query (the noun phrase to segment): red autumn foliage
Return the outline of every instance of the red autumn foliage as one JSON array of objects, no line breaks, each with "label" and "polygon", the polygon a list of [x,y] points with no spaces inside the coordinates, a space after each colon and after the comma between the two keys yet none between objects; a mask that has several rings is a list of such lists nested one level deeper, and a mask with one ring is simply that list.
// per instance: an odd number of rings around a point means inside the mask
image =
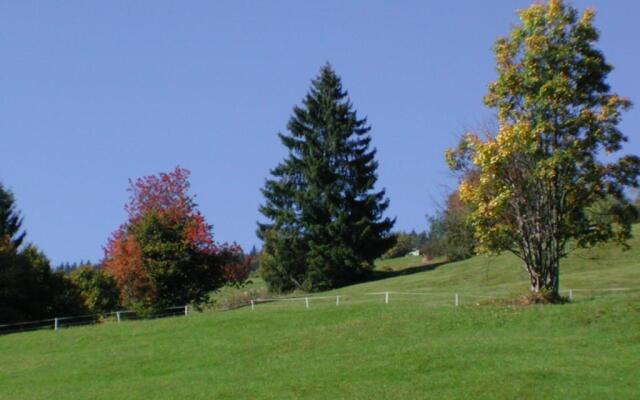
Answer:
[{"label": "red autumn foliage", "polygon": [[190,173],[187,169],[176,167],[174,171],[168,173],[164,173],[138,178],[135,182],[129,179],[129,201],[125,208],[129,216],[130,221],[136,220],[147,212],[174,213],[176,217],[191,214],[195,212],[195,205],[193,199],[189,194],[190,184],[188,180]]},{"label": "red autumn foliage", "polygon": [[129,193],[129,201],[125,208],[128,214],[128,221],[113,233],[105,249],[104,268],[115,277],[120,287],[125,304],[135,301],[140,301],[147,304],[158,297],[146,264],[144,252],[131,232],[133,227],[143,219],[145,215],[152,213],[158,214],[183,227],[183,241],[188,248],[201,255],[217,266],[223,282],[238,285],[246,280],[250,271],[249,264],[242,255],[242,249],[236,244],[217,244],[214,240],[211,227],[197,208],[193,198],[189,193],[190,185],[188,180],[190,172],[186,169],[177,167],[174,171],[140,178],[130,182]]}]

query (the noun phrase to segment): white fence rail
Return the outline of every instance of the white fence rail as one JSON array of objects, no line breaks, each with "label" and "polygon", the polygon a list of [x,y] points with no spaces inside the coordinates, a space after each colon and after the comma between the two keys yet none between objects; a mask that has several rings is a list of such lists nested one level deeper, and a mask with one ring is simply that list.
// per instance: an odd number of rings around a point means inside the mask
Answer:
[{"label": "white fence rail", "polygon": [[175,316],[187,316],[189,313],[189,305],[165,308],[151,315],[142,315],[135,311],[129,310],[123,310],[100,314],[92,314],[73,316],[57,317],[43,320],[4,324],[0,325],[0,335],[5,334],[38,330],[52,330],[56,331],[60,329],[65,328],[82,325],[89,325],[101,323],[106,321],[113,320],[117,323],[127,320],[154,319]]},{"label": "white fence rail", "polygon": [[[480,294],[460,291],[456,292],[445,292],[428,289],[415,289],[411,291],[388,291],[357,294],[338,294],[331,296],[277,297],[270,298],[260,297],[249,300],[240,307],[250,307],[251,311],[256,311],[259,305],[280,305],[298,302],[303,303],[305,309],[312,309],[314,304],[334,304],[338,307],[352,304],[369,303],[388,304],[399,301],[405,301],[409,298],[414,297],[420,298],[416,303],[434,307],[449,306],[456,307],[473,304],[483,301],[504,299],[510,296],[505,292],[492,295],[486,293]],[[129,320],[151,319],[176,316],[189,316],[189,305],[165,308],[152,315],[145,316],[131,310],[123,310],[102,314],[93,314],[74,316],[59,317],[34,321],[5,324],[0,324],[0,335],[4,334],[40,330],[57,330],[74,326],[95,324],[110,321],[118,323]],[[619,288],[583,289],[585,288],[560,290],[571,300],[582,294],[588,296],[605,292],[622,292],[640,290],[640,288]]]},{"label": "white fence rail", "polygon": [[[403,301],[409,297],[416,296],[429,299],[425,302],[423,299],[417,302],[421,304],[443,306],[452,306],[457,307],[463,305],[476,304],[483,301],[504,299],[509,297],[508,293],[503,293],[491,295],[487,294],[479,294],[460,291],[461,292],[444,292],[429,290],[421,291],[415,290],[410,292],[398,291],[392,291],[374,292],[359,294],[337,294],[333,296],[278,297],[269,298],[261,297],[251,299],[247,305],[250,305],[252,312],[256,310],[259,304],[283,304],[289,302],[297,302],[304,303],[304,308],[307,309],[311,308],[313,304],[324,300],[335,300],[335,306],[362,303],[378,303],[389,304],[393,301]],[[576,293],[581,293],[592,294],[606,292],[620,292],[636,290],[640,290],[640,288],[604,288],[600,289],[567,289],[559,291],[571,300],[575,299]],[[324,301],[323,304],[329,303]]]}]

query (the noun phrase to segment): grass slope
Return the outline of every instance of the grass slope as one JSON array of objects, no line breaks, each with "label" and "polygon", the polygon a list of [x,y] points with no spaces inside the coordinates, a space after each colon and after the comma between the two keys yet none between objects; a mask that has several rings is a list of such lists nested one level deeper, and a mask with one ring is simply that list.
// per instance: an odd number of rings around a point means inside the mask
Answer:
[{"label": "grass slope", "polygon": [[420,265],[427,264],[423,260],[422,256],[415,256],[409,255],[407,256],[389,259],[385,259],[377,260],[375,264],[378,270],[390,270],[388,271],[399,270]]},{"label": "grass slope", "polygon": [[[0,337],[0,399],[130,399],[135,398],[166,399],[256,398],[265,399],[476,398],[480,399],[511,398],[636,398],[640,390],[640,291],[631,291],[581,295],[574,303],[558,306],[509,307],[497,305],[478,307],[470,300],[473,294],[487,293],[508,295],[527,290],[526,278],[517,267],[517,261],[507,256],[490,259],[479,257],[459,263],[422,267],[401,271],[385,271],[387,278],[329,292],[345,296],[340,308],[330,301],[313,300],[308,311],[301,302],[288,301],[259,305],[254,312],[248,308],[222,313],[205,313],[184,317],[10,335]],[[631,251],[623,252],[609,246],[573,254],[563,265],[562,283],[564,288],[640,287],[640,241],[635,240]],[[431,292],[434,297],[392,295],[390,304],[384,305],[378,295],[366,295],[380,290]],[[468,293],[469,299],[456,309],[450,305],[450,292]],[[440,293],[448,299],[448,306],[437,306]]]}]

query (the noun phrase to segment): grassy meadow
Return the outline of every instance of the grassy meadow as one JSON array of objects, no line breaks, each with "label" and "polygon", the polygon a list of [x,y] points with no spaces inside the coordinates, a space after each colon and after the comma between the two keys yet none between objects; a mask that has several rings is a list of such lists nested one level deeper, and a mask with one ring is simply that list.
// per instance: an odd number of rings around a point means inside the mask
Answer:
[{"label": "grassy meadow", "polygon": [[[527,279],[517,260],[511,256],[477,257],[457,263],[405,265],[403,259],[390,268],[378,268],[373,281],[311,296],[309,310],[300,299],[258,304],[253,312],[248,306],[233,311],[196,313],[187,317],[137,321],[0,336],[0,399],[316,399],[375,399],[456,398],[498,399],[637,398],[640,391],[640,240],[635,239],[629,252],[610,246],[575,251],[562,265],[561,288],[573,290],[574,301],[565,305],[520,307],[488,300],[492,296],[509,299],[527,292]],[[258,278],[249,289],[263,291],[263,284]],[[459,293],[461,306],[453,307],[453,293]],[[383,291],[390,291],[390,304],[383,304]],[[335,295],[341,295],[340,307],[335,305]]]}]

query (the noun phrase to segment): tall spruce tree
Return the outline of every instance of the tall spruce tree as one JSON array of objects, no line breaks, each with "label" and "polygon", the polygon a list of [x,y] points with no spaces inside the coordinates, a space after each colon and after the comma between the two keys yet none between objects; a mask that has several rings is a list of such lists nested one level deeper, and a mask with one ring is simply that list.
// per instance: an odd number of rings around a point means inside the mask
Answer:
[{"label": "tall spruce tree", "polygon": [[370,149],[370,129],[365,119],[359,119],[335,71],[328,63],[321,70],[303,101],[301,107],[296,106],[287,127],[290,134],[279,134],[280,139],[289,152],[288,157],[273,169],[262,191],[266,201],[259,210],[268,219],[268,223],[259,223],[258,235],[264,242],[261,264],[261,273],[271,290],[282,292],[298,288],[311,291],[341,286],[356,281],[372,269],[373,261],[393,245],[394,239],[389,232],[396,221],[382,216],[389,204],[384,190],[375,191],[377,163],[375,159],[376,149]]}]

